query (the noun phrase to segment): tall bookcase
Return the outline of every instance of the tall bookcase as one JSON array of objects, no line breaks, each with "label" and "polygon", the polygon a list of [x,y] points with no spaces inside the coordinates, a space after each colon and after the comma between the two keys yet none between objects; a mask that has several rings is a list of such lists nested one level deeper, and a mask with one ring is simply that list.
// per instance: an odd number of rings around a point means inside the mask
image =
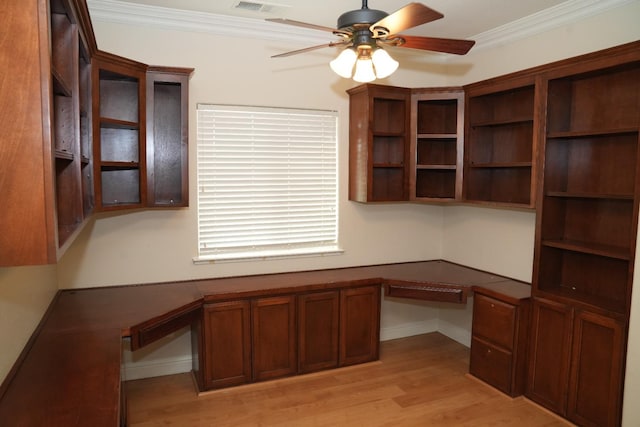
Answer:
[{"label": "tall bookcase", "polygon": [[416,89],[412,90],[411,104],[410,178],[409,185],[410,199],[417,201],[447,201],[460,200],[462,192],[462,174],[464,115],[464,93],[461,88],[439,88],[437,89]]},{"label": "tall bookcase", "polygon": [[533,291],[533,309],[528,396],[580,425],[616,426],[620,423],[626,336],[629,315],[637,230],[639,193],[640,79],[640,51],[626,46],[590,56],[550,71],[544,77],[546,104],[546,132],[543,139],[544,170],[537,214]]},{"label": "tall bookcase", "polygon": [[470,202],[521,207],[533,207],[535,203],[535,161],[534,128],[536,93],[535,77],[528,76],[514,80],[490,81],[465,87],[467,102],[467,120],[465,146],[464,175],[464,199]]}]

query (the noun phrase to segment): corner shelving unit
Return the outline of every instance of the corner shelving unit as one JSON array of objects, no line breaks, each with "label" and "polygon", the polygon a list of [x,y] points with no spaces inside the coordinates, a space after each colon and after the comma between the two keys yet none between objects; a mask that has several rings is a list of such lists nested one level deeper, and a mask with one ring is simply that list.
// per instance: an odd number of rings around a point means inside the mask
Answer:
[{"label": "corner shelving unit", "polygon": [[414,89],[412,93],[411,116],[411,156],[410,199],[416,201],[451,201],[460,199],[462,191],[462,174],[464,115],[464,94],[461,88],[440,88],[436,89]]}]

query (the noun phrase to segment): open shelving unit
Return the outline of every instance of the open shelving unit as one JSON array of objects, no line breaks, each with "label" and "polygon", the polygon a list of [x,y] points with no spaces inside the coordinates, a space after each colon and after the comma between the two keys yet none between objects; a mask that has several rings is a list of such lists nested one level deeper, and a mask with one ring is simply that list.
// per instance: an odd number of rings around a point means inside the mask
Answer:
[{"label": "open shelving unit", "polygon": [[511,87],[500,91],[487,93],[469,88],[467,95],[468,109],[465,148],[465,191],[464,198],[468,201],[529,207],[533,207],[535,202],[533,187],[535,183],[534,162],[534,124],[535,84],[532,78],[526,85]]},{"label": "open shelving unit", "polygon": [[443,88],[439,89],[415,89],[412,94],[411,117],[411,162],[410,199],[417,201],[451,201],[460,199],[462,190],[462,164],[464,121],[464,94],[461,88]]},{"label": "open shelving unit", "polygon": [[350,100],[350,200],[362,202],[408,201],[409,133],[410,89],[367,84],[349,90]]},{"label": "open shelving unit", "polygon": [[95,86],[98,102],[93,104],[98,110],[93,112],[98,116],[98,120],[94,121],[94,153],[96,160],[94,168],[97,182],[96,189],[97,206],[102,210],[140,207],[144,205],[146,192],[142,191],[146,184],[145,168],[145,137],[146,127],[145,123],[144,94],[145,89],[144,70],[99,60],[94,70],[94,77],[97,81]]}]

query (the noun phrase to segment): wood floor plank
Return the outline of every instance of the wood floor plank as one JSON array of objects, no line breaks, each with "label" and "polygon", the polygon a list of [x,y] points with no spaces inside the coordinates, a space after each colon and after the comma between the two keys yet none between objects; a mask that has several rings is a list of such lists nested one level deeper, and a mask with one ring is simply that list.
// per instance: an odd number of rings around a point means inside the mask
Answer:
[{"label": "wood floor plank", "polygon": [[351,367],[198,394],[189,373],[126,382],[129,425],[135,427],[182,426],[188,427],[231,426],[275,426],[279,427],[324,426],[408,427],[417,426],[502,426],[545,427],[571,426],[572,425],[523,398],[513,399],[468,375],[469,349],[438,333],[431,333],[381,343],[381,361]]}]

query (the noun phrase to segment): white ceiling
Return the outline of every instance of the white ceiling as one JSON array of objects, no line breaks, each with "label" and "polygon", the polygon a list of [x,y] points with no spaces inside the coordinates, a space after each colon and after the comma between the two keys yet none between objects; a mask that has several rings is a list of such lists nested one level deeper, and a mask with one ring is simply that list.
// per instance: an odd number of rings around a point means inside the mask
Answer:
[{"label": "white ceiling", "polygon": [[[428,0],[423,4],[443,14],[445,18],[419,26],[404,33],[408,34],[436,37],[459,38],[469,38],[544,10],[562,3],[572,3],[576,0]],[[324,0],[320,1],[300,0],[244,0],[249,2],[266,4],[271,11],[248,11],[235,8],[240,0],[122,0],[140,5],[146,5],[231,16],[260,19],[273,18],[286,18],[334,28],[338,17],[344,12],[359,9],[362,5],[361,0]],[[370,0],[367,5],[371,9],[376,9],[391,13],[406,5],[409,1],[401,0]]]}]

